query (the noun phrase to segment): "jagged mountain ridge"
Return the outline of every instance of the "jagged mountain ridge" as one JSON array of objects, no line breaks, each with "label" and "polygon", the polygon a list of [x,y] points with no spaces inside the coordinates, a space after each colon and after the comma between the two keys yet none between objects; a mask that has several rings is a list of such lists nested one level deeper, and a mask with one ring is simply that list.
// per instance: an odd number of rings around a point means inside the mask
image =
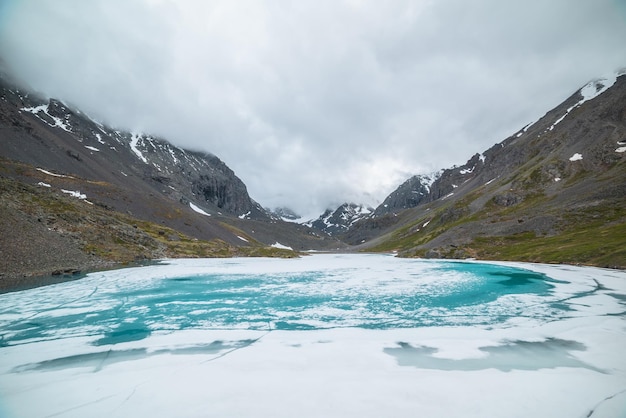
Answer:
[{"label": "jagged mountain ridge", "polygon": [[408,179],[389,195],[384,200],[372,213],[371,217],[381,216],[390,213],[395,213],[418,205],[423,202],[432,200],[431,189],[432,185],[440,176],[442,172],[436,172],[428,175],[415,175]]},{"label": "jagged mountain ridge", "polygon": [[[357,223],[339,238],[354,245],[365,243],[363,248],[383,250],[396,250],[405,255],[448,257],[517,258],[504,250],[499,252],[494,248],[517,248],[522,256],[522,237],[526,233],[525,247],[536,246],[534,256],[524,254],[525,259],[539,261],[547,260],[539,255],[541,243],[559,245],[558,238],[582,233],[587,222],[615,238],[613,249],[626,244],[626,238],[620,239],[614,232],[624,227],[626,186],[626,75],[622,72],[612,77],[590,82],[536,122],[529,125],[480,154],[476,154],[464,165],[443,170],[430,187],[430,191],[413,208],[395,211],[379,216],[373,215]],[[408,201],[415,190],[422,190],[419,179],[414,178],[410,188],[403,185],[392,194]],[[606,265],[626,265],[626,255],[608,255],[613,250],[606,249]],[[599,257],[603,251],[593,242],[598,255],[579,255],[579,262]],[[592,237],[595,230],[590,226],[586,237]],[[552,257],[554,261],[562,260],[565,254]],[[566,261],[577,260],[575,255]],[[519,242],[511,243],[515,236]]]},{"label": "jagged mountain ridge", "polygon": [[[0,160],[0,181],[9,178],[28,186],[7,185],[4,195],[26,190],[30,201],[52,192],[56,206],[61,196],[90,203],[111,213],[130,215],[111,232],[115,236],[131,236],[143,249],[154,248],[145,255],[150,259],[163,254],[132,221],[139,218],[163,225],[164,229],[151,231],[172,238],[175,230],[199,240],[221,240],[231,246],[266,245],[278,244],[298,249],[345,249],[344,243],[328,238],[330,234],[359,249],[378,251],[397,251],[404,256],[500,258],[533,261],[590,262],[597,265],[626,266],[626,253],[614,248],[626,248],[626,77],[622,75],[613,80],[595,81],[585,86],[546,115],[480,154],[473,155],[466,164],[441,171],[436,178],[413,177],[405,182],[375,210],[348,203],[325,213],[309,227],[285,222],[250,199],[244,185],[222,161],[210,154],[184,150],[154,136],[117,130],[103,125],[57,100],[40,98],[2,81],[0,100],[0,155],[7,160]],[[70,225],[55,221],[55,215],[23,212],[5,213],[6,229],[14,222],[39,228],[47,236]],[[81,239],[66,233],[57,248],[66,248],[68,242],[80,245]],[[578,243],[593,235],[602,236],[583,248]],[[567,258],[563,251],[550,255],[550,248],[565,248],[572,256]],[[3,210],[14,208],[16,202],[1,202]],[[94,217],[81,215],[77,218],[93,222]],[[98,227],[106,216],[98,213]],[[83,251],[76,246],[75,255]],[[47,225],[43,230],[37,222]]]},{"label": "jagged mountain ridge", "polygon": [[374,209],[366,205],[353,203],[344,203],[334,210],[328,209],[318,218],[312,221],[308,221],[306,225],[332,236],[338,235],[347,231],[358,221],[367,217],[372,213]]},{"label": "jagged mountain ridge", "polygon": [[315,232],[304,226],[284,222],[264,209],[248,195],[245,185],[224,162],[212,154],[182,149],[161,138],[149,135],[112,128],[95,121],[80,111],[54,99],[47,99],[33,93],[10,81],[4,75],[0,80],[0,157],[3,158],[0,177],[11,179],[58,195],[73,196],[77,199],[109,211],[156,223],[200,240],[220,240],[231,246],[239,247],[280,244],[295,250],[337,248],[342,244]]},{"label": "jagged mountain ridge", "polygon": [[[256,218],[267,219],[268,215],[259,205],[250,198],[243,183],[219,158],[210,154],[185,150],[171,144],[166,140],[143,134],[115,130],[93,121],[79,111],[74,111],[55,98],[47,101],[27,93],[4,88],[2,95],[4,119],[11,123],[13,133],[3,135],[3,156],[36,165],[39,164],[60,172],[70,171],[82,177],[103,179],[108,178],[116,182],[125,182],[134,176],[168,188],[162,190],[177,199],[188,200],[207,207],[207,211],[217,212],[221,211],[238,216],[248,214]],[[38,146],[23,146],[24,136],[19,128],[40,140]],[[35,118],[49,126],[48,133],[34,126]],[[41,138],[46,134],[51,134],[58,138]]]}]

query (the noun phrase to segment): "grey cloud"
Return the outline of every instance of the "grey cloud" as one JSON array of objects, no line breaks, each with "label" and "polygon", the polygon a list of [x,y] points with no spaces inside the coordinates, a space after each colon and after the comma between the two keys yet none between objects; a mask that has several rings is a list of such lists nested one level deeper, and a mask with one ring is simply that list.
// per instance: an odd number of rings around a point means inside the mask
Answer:
[{"label": "grey cloud", "polygon": [[78,106],[96,118],[124,128],[142,130],[165,136],[176,144],[215,153],[245,181],[252,196],[265,206],[288,205],[300,213],[315,214],[332,204],[361,199],[375,205],[409,175],[459,164],[542,115],[590,79],[626,65],[626,9],[620,0],[567,0],[514,2],[446,0],[430,1],[301,1],[288,3],[267,1],[202,1],[120,0],[21,2],[13,0],[1,12],[11,17],[0,21],[0,57],[34,87]]}]

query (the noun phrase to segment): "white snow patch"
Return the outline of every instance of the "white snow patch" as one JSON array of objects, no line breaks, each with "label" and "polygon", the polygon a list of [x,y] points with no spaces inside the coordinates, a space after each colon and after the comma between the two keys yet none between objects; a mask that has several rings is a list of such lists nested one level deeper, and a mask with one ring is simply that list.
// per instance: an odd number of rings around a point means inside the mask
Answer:
[{"label": "white snow patch", "polygon": [[35,169],[45,174],[56,177],[70,178],[74,178],[71,176],[64,175],[53,173],[51,172],[40,168],[37,168]]},{"label": "white snow patch", "polygon": [[125,173],[121,171],[120,172],[123,176],[128,177],[128,174]]},{"label": "white snow patch", "polygon": [[531,126],[535,124],[538,120],[534,120],[534,121],[529,123],[523,128],[522,132],[526,132]]},{"label": "white snow patch", "polygon": [[448,198],[454,195],[454,192],[452,192],[450,193],[445,196],[441,198],[443,200]]},{"label": "white snow patch", "polygon": [[251,213],[249,210],[248,212],[238,216],[239,219],[247,219]]},{"label": "white snow patch", "polygon": [[498,178],[497,176],[496,178],[494,178],[485,183],[484,185],[488,185],[492,183],[492,182]]},{"label": "white snow patch", "polygon": [[167,148],[175,164],[178,164],[178,159],[175,154],[174,151],[171,146],[168,145]]},{"label": "white snow patch", "polygon": [[86,148],[93,151],[99,152],[100,150],[97,148],[90,146],[85,146],[85,148]]},{"label": "white snow patch", "polygon": [[557,182],[561,181],[561,178],[560,177],[556,177],[555,176],[554,181]]},{"label": "white snow patch", "polygon": [[99,143],[104,145],[106,144],[103,140],[100,134],[99,133],[95,133],[95,136],[97,140]]},{"label": "white snow patch", "polygon": [[281,249],[294,250],[291,247],[284,245],[278,242],[275,242],[277,243],[271,245],[271,247]]},{"label": "white snow patch", "polygon": [[573,162],[574,161],[578,161],[583,159],[583,158],[582,154],[578,153],[576,153],[571,157],[568,159]]},{"label": "white snow patch", "polygon": [[247,239],[238,235],[237,234],[237,238],[238,238],[243,241],[248,242],[249,242]]},{"label": "white snow patch", "polygon": [[620,147],[615,150],[615,152],[620,153],[622,153],[626,152],[626,146],[624,147]]},{"label": "white snow patch", "polygon": [[51,187],[51,185],[47,183],[42,182],[38,182],[37,185],[49,188]]},{"label": "white snow patch", "polygon": [[61,190],[62,192],[70,195],[71,196],[83,200],[81,199],[86,199],[87,196],[79,191],[73,191],[62,189]]},{"label": "white snow patch", "polygon": [[[37,116],[41,120],[50,126],[54,127],[58,127],[68,132],[72,132],[71,127],[67,122],[55,116],[50,115],[48,105],[47,104],[34,107],[27,107],[21,108],[21,110],[29,112]],[[37,114],[40,112],[44,113],[56,123],[51,124]]]},{"label": "white snow patch", "polygon": [[145,163],[148,164],[148,162],[141,152],[137,147],[138,143],[141,138],[140,134],[132,133],[131,138],[130,146],[132,151]]},{"label": "white snow patch", "polygon": [[567,115],[575,106],[573,107],[568,109],[566,114],[565,114],[558,119],[553,123],[549,129],[549,130],[553,130],[553,128],[563,120]]},{"label": "white snow patch", "polygon": [[47,114],[48,106],[49,105],[45,104],[43,105],[31,107],[24,107],[19,110],[21,110],[32,113],[36,115],[38,112],[42,111]]},{"label": "white snow patch", "polygon": [[190,202],[189,201],[189,205],[191,209],[200,214],[207,216],[211,216],[210,214],[205,211],[194,204]]},{"label": "white snow patch", "polygon": [[603,93],[611,87],[613,86],[616,81],[618,76],[622,75],[622,73],[618,72],[590,82],[579,90],[582,97],[576,104],[567,109],[565,114],[558,119],[549,129],[550,131],[568,115],[572,110],[586,102],[593,99]]}]

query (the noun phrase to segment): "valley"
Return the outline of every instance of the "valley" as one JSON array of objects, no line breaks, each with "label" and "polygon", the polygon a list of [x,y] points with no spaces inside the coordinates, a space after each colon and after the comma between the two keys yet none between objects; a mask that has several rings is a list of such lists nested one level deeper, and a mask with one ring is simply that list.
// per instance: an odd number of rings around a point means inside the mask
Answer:
[{"label": "valley", "polygon": [[167,258],[256,256],[297,257],[307,251],[345,251],[394,252],[403,257],[480,259],[579,264],[626,269],[626,76],[623,72],[588,83],[543,117],[481,153],[476,153],[464,165],[444,169],[429,175],[417,175],[404,182],[375,209],[352,201],[328,210],[317,219],[295,222],[296,215],[288,208],[270,210],[251,199],[243,182],[215,155],[176,147],[165,139],[106,126],[58,100],[43,98],[12,82],[5,74],[0,84],[0,236],[0,291],[79,277],[83,272]]}]

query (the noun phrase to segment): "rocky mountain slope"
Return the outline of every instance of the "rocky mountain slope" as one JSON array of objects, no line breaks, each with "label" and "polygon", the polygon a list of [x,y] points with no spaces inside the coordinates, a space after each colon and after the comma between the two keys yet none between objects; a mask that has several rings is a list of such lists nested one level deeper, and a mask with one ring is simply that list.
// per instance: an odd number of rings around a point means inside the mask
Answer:
[{"label": "rocky mountain slope", "polygon": [[282,221],[298,217],[284,208],[270,213],[250,198],[242,181],[215,155],[182,149],[159,137],[107,127],[57,100],[40,98],[0,76],[0,290],[34,284],[24,276],[45,276],[44,282],[64,279],[85,270],[166,257],[217,257],[240,255],[294,256],[292,249],[394,251],[406,257],[481,258],[588,264],[626,268],[626,74],[589,83],[547,114],[486,151],[473,155],[464,165],[443,170],[430,176],[414,176],[401,185],[376,210],[349,202],[305,225]]},{"label": "rocky mountain slope", "polygon": [[[24,274],[43,274],[135,259],[193,255],[186,250],[177,252],[175,246],[158,242],[143,246],[142,240],[155,238],[159,241],[169,237],[174,241],[204,242],[207,250],[196,248],[198,255],[258,254],[258,249],[278,243],[296,250],[338,248],[341,243],[304,226],[285,222],[264,209],[249,196],[243,182],[217,156],[178,148],[164,139],[141,133],[119,130],[101,124],[58,100],[42,98],[14,84],[4,75],[0,80],[0,191],[3,219],[0,243],[0,258],[6,261],[0,267],[0,278]],[[26,252],[13,251],[18,237],[8,232],[36,230]],[[56,263],[48,264],[41,255],[51,250],[45,246],[58,240],[58,246],[69,250],[57,253]],[[109,239],[123,245],[115,250],[109,249]],[[115,223],[115,233],[105,228]]]},{"label": "rocky mountain slope", "polygon": [[371,216],[376,217],[391,213],[396,213],[405,209],[411,208],[433,199],[431,192],[431,188],[434,182],[440,177],[441,173],[437,172],[429,175],[416,175],[408,179],[386,198],[373,212]]},{"label": "rocky mountain slope", "polygon": [[329,235],[334,236],[347,232],[356,222],[367,217],[375,210],[362,204],[348,203],[344,203],[334,210],[328,209],[318,218],[312,221],[307,222],[306,225],[317,230]]},{"label": "rocky mountain slope", "polygon": [[339,238],[364,249],[383,251],[394,250],[405,256],[504,259],[552,262],[584,263],[615,267],[626,267],[626,74],[611,77],[590,82],[539,120],[480,154],[476,154],[462,166],[444,170],[430,185],[418,177],[411,178],[397,190],[369,217],[357,223]]}]

